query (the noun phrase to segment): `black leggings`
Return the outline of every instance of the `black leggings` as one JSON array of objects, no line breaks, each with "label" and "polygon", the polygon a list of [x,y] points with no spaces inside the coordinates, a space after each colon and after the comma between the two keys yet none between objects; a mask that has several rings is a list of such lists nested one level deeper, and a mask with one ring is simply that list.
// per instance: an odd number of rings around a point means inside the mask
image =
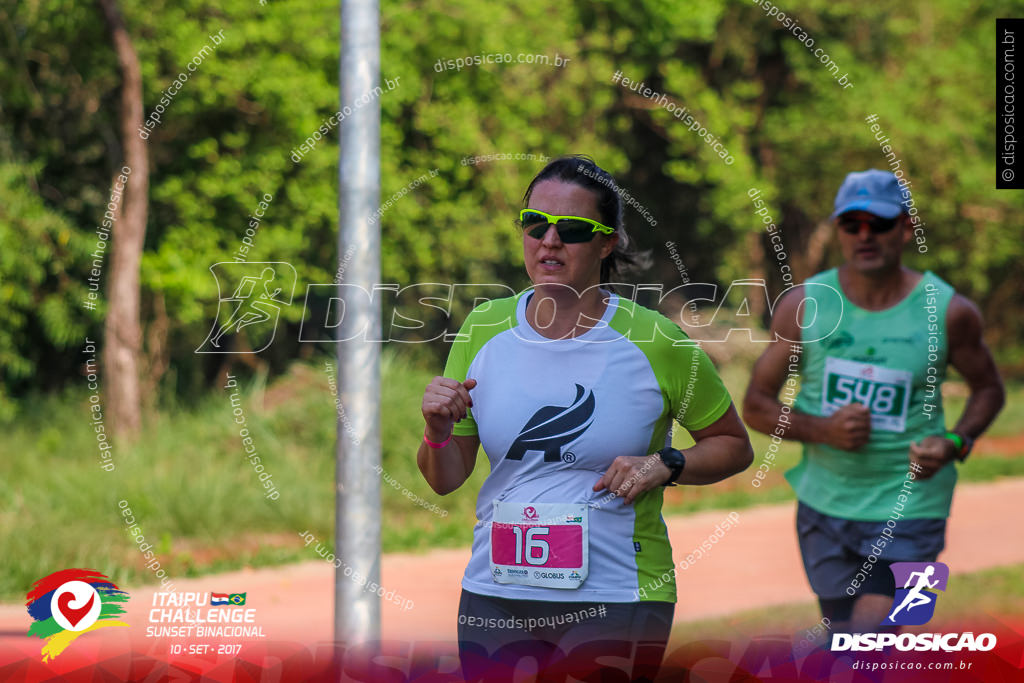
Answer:
[{"label": "black leggings", "polygon": [[465,679],[469,681],[512,681],[514,671],[538,672],[538,680],[552,683],[566,680],[567,673],[581,679],[589,673],[609,668],[618,669],[634,681],[652,681],[657,673],[670,635],[674,608],[674,603],[650,601],[626,603],[553,602],[499,598],[480,595],[463,590],[460,601],[458,627],[459,653]]}]

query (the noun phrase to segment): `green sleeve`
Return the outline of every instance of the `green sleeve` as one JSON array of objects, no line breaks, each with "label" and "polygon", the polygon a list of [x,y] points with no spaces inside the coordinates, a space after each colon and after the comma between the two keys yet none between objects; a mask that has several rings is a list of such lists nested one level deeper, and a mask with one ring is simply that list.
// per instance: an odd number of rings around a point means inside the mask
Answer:
[{"label": "green sleeve", "polygon": [[708,427],[724,415],[732,402],[731,398],[709,357],[698,345],[674,348],[685,349],[686,353],[680,353],[677,378],[669,398],[675,420],[690,432]]},{"label": "green sleeve", "polygon": [[[514,325],[517,296],[486,301],[475,307],[467,317],[451,345],[443,376],[462,382],[466,380],[471,364],[478,353],[489,340],[504,331],[511,329]],[[454,425],[453,434],[463,436],[478,434],[478,428],[470,408],[467,412],[467,417]]]},{"label": "green sleeve", "polygon": [[665,398],[669,415],[689,431],[704,429],[725,414],[732,402],[730,396],[710,359],[697,343],[689,338],[677,324],[655,311],[634,305],[622,319],[621,327],[630,334],[630,338],[647,356]]},{"label": "green sleeve", "polygon": [[[444,370],[443,376],[462,382],[466,380],[471,360],[470,351],[472,346],[469,333],[470,322],[468,317],[456,338],[452,343]],[[454,424],[452,434],[461,436],[476,435],[478,431],[476,423],[472,416],[472,408],[468,408],[467,417]]]}]

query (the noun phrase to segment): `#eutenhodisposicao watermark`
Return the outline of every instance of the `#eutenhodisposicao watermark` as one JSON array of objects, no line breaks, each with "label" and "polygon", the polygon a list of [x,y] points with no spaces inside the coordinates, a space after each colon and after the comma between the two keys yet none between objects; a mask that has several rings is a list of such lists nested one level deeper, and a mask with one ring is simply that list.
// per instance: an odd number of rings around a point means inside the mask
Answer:
[{"label": "#eutenhodisposicao watermark", "polygon": [[86,294],[86,299],[83,303],[83,307],[89,310],[96,310],[96,302],[99,298],[99,291],[104,259],[107,245],[111,238],[111,231],[116,223],[123,193],[128,182],[132,169],[126,164],[115,178],[101,224],[95,228],[95,232],[97,237],[96,248],[91,254],[92,262],[87,284],[89,290]]},{"label": "#eutenhodisposicao watermark", "polygon": [[597,181],[615,191],[620,197],[625,204],[637,210],[652,227],[657,227],[657,221],[653,216],[650,211],[636,200],[628,190],[617,185],[608,178],[594,175],[585,165],[579,164],[576,170],[579,173]]},{"label": "#eutenhodisposicao watermark", "polygon": [[922,468],[917,462],[911,462],[900,492],[887,520],[878,538],[872,545],[870,553],[865,560],[844,591],[853,598],[856,594],[861,585],[875,569],[877,561],[887,544],[894,541],[894,532],[897,521],[903,517],[903,511],[912,493],[917,474]]},{"label": "#eutenhodisposicao watermark", "polygon": [[458,623],[469,627],[490,630],[510,629],[532,631],[536,629],[553,628],[565,624],[576,624],[583,623],[589,619],[604,618],[607,614],[607,606],[602,603],[594,607],[587,607],[571,612],[555,615],[521,618],[515,617],[501,618],[488,616],[482,617],[460,613],[458,617]]},{"label": "#eutenhodisposicao watermark", "polygon": [[925,223],[920,217],[910,188],[912,183],[905,175],[902,160],[897,156],[890,140],[877,122],[878,116],[874,114],[870,114],[864,119],[869,125],[891,171],[896,177],[901,190],[903,212],[909,215],[918,252],[924,255],[928,250],[924,229]]},{"label": "#eutenhodisposicao watermark", "polygon": [[801,344],[791,344],[788,360],[787,375],[780,400],[781,404],[781,410],[775,426],[770,435],[771,440],[763,457],[751,481],[752,486],[759,488],[767,473],[775,464],[778,451],[787,432],[791,425],[792,420],[790,416],[796,397],[797,385],[800,372],[800,356],[802,349]]},{"label": "#eutenhodisposicao watermark", "polygon": [[612,81],[617,84],[655,102],[684,124],[690,132],[695,132],[705,143],[726,165],[730,166],[734,163],[735,159],[717,136],[712,133],[706,125],[701,123],[687,107],[681,107],[665,95],[654,91],[643,83],[627,77],[619,70],[613,74]]}]

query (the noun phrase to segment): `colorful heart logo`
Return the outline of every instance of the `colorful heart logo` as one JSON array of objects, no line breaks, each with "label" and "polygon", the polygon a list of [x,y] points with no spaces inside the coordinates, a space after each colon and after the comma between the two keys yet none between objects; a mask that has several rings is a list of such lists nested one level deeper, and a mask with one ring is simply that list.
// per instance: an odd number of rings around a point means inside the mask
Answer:
[{"label": "colorful heart logo", "polygon": [[26,609],[32,620],[26,635],[42,639],[44,643],[40,651],[42,663],[52,661],[81,636],[104,627],[129,627],[127,623],[116,618],[124,613],[129,596],[104,574],[94,569],[82,568],[69,568],[56,571],[35,581],[26,594]]},{"label": "colorful heart logo", "polygon": [[73,580],[61,584],[53,593],[50,605],[52,616],[59,626],[69,631],[82,631],[88,629],[98,620],[102,607],[102,599],[93,586],[83,581]]},{"label": "colorful heart logo", "polygon": [[68,621],[73,627],[78,625],[90,612],[95,600],[95,594],[90,594],[89,599],[83,607],[77,608],[70,607],[70,603],[75,600],[77,596],[70,592],[59,595],[57,602],[59,611]]}]

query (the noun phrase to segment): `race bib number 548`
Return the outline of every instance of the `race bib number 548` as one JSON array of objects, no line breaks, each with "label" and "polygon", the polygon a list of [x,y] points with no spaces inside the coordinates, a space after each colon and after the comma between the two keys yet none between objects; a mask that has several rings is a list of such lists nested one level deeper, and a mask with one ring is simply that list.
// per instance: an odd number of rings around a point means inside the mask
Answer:
[{"label": "race bib number 548", "polygon": [[896,432],[905,432],[911,388],[912,375],[909,371],[892,369],[854,361],[829,357],[825,364],[825,375],[822,396],[822,415],[829,416],[842,407],[851,403],[859,403],[869,408],[871,415],[871,426],[873,430]]}]

